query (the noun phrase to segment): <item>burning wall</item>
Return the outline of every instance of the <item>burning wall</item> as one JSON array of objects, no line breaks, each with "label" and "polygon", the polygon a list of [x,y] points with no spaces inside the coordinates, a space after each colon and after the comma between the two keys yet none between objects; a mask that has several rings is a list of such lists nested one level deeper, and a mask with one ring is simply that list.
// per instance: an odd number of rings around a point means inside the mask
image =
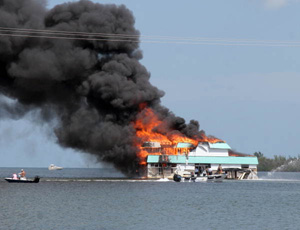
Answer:
[{"label": "burning wall", "polygon": [[[188,133],[173,128],[171,122],[169,123],[168,117],[161,119],[159,118],[160,114],[155,113],[151,108],[143,108],[143,110],[138,114],[137,119],[134,123],[134,126],[136,130],[137,140],[135,144],[139,149],[138,156],[141,160],[142,165],[146,163],[146,157],[149,155],[176,155],[187,154],[198,145],[199,142],[211,142],[209,143],[223,142],[222,140],[212,137],[207,137],[203,131],[197,131],[200,129],[197,122],[197,129],[193,130],[193,132]],[[188,127],[184,124],[185,128]],[[149,145],[145,144],[146,143],[150,143]],[[184,145],[180,143],[186,143]]]}]

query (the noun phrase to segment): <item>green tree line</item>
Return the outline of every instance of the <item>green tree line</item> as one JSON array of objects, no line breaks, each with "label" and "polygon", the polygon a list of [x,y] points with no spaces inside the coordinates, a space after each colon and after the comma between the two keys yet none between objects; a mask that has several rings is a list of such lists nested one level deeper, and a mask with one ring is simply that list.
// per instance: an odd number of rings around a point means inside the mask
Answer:
[{"label": "green tree line", "polygon": [[254,154],[258,159],[259,162],[258,167],[258,171],[272,171],[291,172],[300,172],[300,157],[291,157],[279,156],[275,155],[274,158],[268,158],[264,156],[261,152],[255,152]]}]

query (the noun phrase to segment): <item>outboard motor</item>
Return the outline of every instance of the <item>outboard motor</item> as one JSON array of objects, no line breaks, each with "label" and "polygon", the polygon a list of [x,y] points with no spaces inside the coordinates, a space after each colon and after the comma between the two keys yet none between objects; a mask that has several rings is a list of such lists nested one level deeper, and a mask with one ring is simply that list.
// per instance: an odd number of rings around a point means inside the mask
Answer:
[{"label": "outboard motor", "polygon": [[34,180],[33,181],[34,183],[38,183],[40,179],[40,177],[39,176],[35,176]]},{"label": "outboard motor", "polygon": [[180,175],[176,174],[174,174],[173,179],[175,182],[180,182],[182,177]]},{"label": "outboard motor", "polygon": [[195,182],[196,180],[196,176],[193,174],[191,177],[191,181]]}]

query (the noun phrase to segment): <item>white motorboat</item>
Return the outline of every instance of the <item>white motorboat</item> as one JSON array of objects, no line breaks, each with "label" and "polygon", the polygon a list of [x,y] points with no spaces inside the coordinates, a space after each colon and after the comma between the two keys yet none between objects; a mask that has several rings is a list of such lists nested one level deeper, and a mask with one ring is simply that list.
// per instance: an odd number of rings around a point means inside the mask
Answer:
[{"label": "white motorboat", "polygon": [[174,181],[177,182],[221,182],[225,179],[227,175],[225,173],[219,174],[214,174],[210,175],[202,174],[200,176],[196,176],[194,172],[188,171],[183,169],[183,171],[179,166],[175,172],[173,178]]},{"label": "white motorboat", "polygon": [[64,168],[62,167],[56,166],[53,164],[49,164],[51,165],[47,168],[50,170],[61,170]]},{"label": "white motorboat", "polygon": [[221,182],[226,178],[226,174],[216,174],[204,176],[194,177],[196,176],[187,177],[186,175],[185,177],[175,173],[173,179],[177,182]]},{"label": "white motorboat", "polygon": [[[184,170],[180,170],[180,168],[176,170],[174,174],[173,179],[176,182],[196,182],[197,177],[196,176],[195,174],[189,171]],[[200,182],[200,179],[198,179],[197,182]],[[202,176],[203,180],[205,180],[204,176],[203,178]]]}]

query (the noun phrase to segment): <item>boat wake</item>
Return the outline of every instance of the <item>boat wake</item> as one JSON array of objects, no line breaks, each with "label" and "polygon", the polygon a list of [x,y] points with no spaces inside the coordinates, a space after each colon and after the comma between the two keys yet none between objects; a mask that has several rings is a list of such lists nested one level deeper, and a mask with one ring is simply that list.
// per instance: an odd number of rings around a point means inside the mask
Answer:
[{"label": "boat wake", "polygon": [[152,179],[151,180],[147,179],[117,179],[109,178],[99,179],[95,178],[83,179],[77,179],[69,178],[67,179],[63,178],[43,178],[42,182],[174,182],[174,181],[167,179],[160,179],[156,180]]}]

